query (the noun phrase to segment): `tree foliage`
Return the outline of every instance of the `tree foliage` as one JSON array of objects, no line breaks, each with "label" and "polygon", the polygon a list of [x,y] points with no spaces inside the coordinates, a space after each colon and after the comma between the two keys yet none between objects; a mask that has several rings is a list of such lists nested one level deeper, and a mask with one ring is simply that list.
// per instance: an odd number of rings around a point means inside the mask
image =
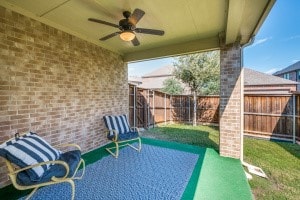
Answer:
[{"label": "tree foliage", "polygon": [[163,89],[162,87],[161,91],[172,95],[179,95],[183,93],[184,89],[181,85],[179,81],[174,78],[170,78],[166,79],[163,83]]},{"label": "tree foliage", "polygon": [[175,68],[174,73],[175,77],[179,79],[190,86],[192,92],[196,92],[197,94],[206,95],[219,94],[220,82],[220,70],[219,55],[219,51],[212,51],[210,52],[206,52],[202,53],[179,56],[174,63]]}]

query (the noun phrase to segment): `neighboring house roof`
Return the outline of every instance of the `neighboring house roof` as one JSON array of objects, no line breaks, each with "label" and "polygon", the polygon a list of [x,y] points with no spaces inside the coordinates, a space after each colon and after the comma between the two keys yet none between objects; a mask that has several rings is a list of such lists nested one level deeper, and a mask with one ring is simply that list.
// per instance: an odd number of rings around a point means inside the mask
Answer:
[{"label": "neighboring house roof", "polygon": [[144,77],[142,84],[138,86],[142,88],[153,89],[162,89],[163,87],[163,82],[167,79],[171,77],[160,76],[160,77],[147,78],[145,79]]},{"label": "neighboring house roof", "polygon": [[159,89],[163,88],[163,82],[167,79],[173,77],[174,77],[172,73],[174,69],[174,66],[170,65],[168,65],[157,69],[149,73],[142,76],[142,84],[138,87],[153,89]]},{"label": "neighboring house roof", "polygon": [[[257,94],[259,93],[263,94],[268,93],[279,93],[277,94],[286,93],[290,93],[290,86],[299,84],[297,82],[285,79],[275,76],[260,72],[248,68],[244,68],[244,77],[245,93],[253,93]],[[163,82],[167,79],[173,77],[172,72],[174,68],[173,66],[165,66],[143,76],[139,80],[143,83],[137,87],[148,89],[159,90],[163,88]],[[190,89],[184,84],[181,85],[185,88],[184,94],[190,94]],[[129,82],[133,82],[130,77]]]},{"label": "neighboring house roof", "polygon": [[298,84],[297,82],[285,79],[275,76],[267,74],[253,70],[248,68],[244,68],[244,84],[245,86],[252,85],[293,85]]},{"label": "neighboring house roof", "polygon": [[279,75],[289,72],[300,70],[300,61],[297,62],[281,70],[274,73],[273,75]]},{"label": "neighboring house roof", "polygon": [[174,69],[174,66],[170,65],[166,65],[168,66],[165,66],[153,71],[150,73],[146,74],[143,76],[141,77],[144,78],[154,77],[167,76],[173,76],[172,73]]},{"label": "neighboring house roof", "polygon": [[[174,66],[170,65],[166,65],[168,66],[164,66],[156,70],[143,76],[142,77],[142,84],[138,87],[144,88],[156,90],[159,90],[163,88],[163,85],[164,81],[170,78],[174,78],[175,77],[172,73],[174,69]],[[190,90],[188,86],[186,84],[182,83],[181,84],[182,88],[184,88],[184,90],[183,94],[190,94]]]},{"label": "neighboring house roof", "polygon": [[135,85],[139,85],[142,84],[142,78],[141,77],[133,76],[129,76],[128,78],[128,82]]}]

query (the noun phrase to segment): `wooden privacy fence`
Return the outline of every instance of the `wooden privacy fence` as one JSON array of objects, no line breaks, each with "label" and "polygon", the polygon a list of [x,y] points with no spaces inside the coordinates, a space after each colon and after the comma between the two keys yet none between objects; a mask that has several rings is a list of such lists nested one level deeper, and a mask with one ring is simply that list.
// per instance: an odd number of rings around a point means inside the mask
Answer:
[{"label": "wooden privacy fence", "polygon": [[[296,141],[300,141],[300,94],[296,94],[292,95],[244,95],[244,131],[245,135],[282,139]],[[129,85],[129,120],[131,125],[134,126],[147,128],[156,124],[172,122],[191,123],[193,116],[193,97],[185,95],[170,95],[157,91],[139,88],[133,85]],[[219,124],[219,96],[197,96],[197,123]]]},{"label": "wooden privacy fence", "polygon": [[244,95],[244,132],[246,135],[250,135],[266,137],[270,137],[291,140],[295,142],[296,140],[300,141],[300,94],[296,94],[292,95]]},{"label": "wooden privacy fence", "polygon": [[[185,95],[171,95],[157,91],[139,88],[133,85],[129,85],[129,117],[131,125],[139,127],[148,127],[158,123],[177,122],[192,122],[193,107],[192,105],[193,97]],[[218,123],[219,119],[219,96],[198,96],[197,101],[197,122],[210,123]]]}]

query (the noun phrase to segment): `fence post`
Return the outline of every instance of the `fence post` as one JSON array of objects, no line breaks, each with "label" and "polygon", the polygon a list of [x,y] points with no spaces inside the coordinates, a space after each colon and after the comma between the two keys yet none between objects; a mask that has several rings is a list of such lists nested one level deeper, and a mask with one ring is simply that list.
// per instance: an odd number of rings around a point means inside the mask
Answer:
[{"label": "fence post", "polygon": [[133,97],[134,102],[133,103],[133,121],[134,119],[133,123],[135,128],[136,126],[136,86],[134,86],[133,91],[134,92]]},{"label": "fence post", "polygon": [[296,115],[295,117],[296,113],[296,101],[295,94],[293,94],[293,142],[295,145],[296,141]]},{"label": "fence post", "polygon": [[189,106],[188,111],[189,117],[188,122],[190,123],[191,122],[190,117],[190,96],[188,96],[189,101],[188,102]]},{"label": "fence post", "polygon": [[147,128],[149,128],[150,124],[150,91],[148,88],[147,93],[147,97],[148,95],[147,102]]},{"label": "fence post", "polygon": [[170,95],[170,122],[173,123],[172,109],[172,95]]},{"label": "fence post", "polygon": [[182,122],[182,96],[180,96],[180,103],[179,101],[180,107],[179,106],[180,111],[180,122]]},{"label": "fence post", "polygon": [[153,114],[153,129],[155,126],[155,92],[153,89],[152,94],[153,100],[152,98],[153,106],[153,110],[152,108]]},{"label": "fence post", "polygon": [[164,99],[164,112],[165,124],[166,126],[167,117],[166,104],[166,94],[165,92]]}]

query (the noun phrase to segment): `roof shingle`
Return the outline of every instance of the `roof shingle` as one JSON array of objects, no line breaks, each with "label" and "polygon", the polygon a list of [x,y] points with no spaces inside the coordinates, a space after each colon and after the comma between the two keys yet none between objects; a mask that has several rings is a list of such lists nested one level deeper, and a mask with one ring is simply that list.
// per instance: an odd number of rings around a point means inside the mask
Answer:
[{"label": "roof shingle", "polygon": [[253,70],[248,68],[244,68],[244,85],[277,85],[298,84],[297,82],[285,79],[275,76],[267,74]]}]

